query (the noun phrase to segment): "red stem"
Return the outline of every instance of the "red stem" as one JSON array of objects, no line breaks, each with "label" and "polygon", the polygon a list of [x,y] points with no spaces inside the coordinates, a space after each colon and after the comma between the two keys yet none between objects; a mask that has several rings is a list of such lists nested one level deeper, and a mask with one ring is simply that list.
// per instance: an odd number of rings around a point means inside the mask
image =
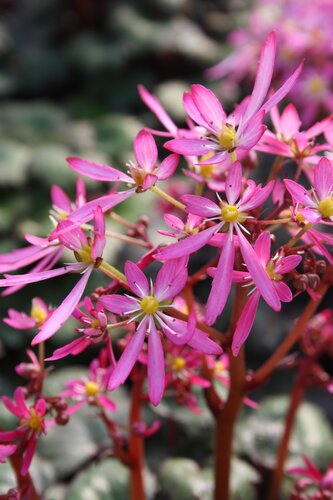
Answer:
[{"label": "red stem", "polygon": [[129,456],[130,458],[130,496],[131,500],[145,500],[145,496],[143,480],[144,452],[144,443],[142,435],[139,435],[134,432],[134,426],[136,423],[141,421],[143,386],[145,378],[144,370],[137,368],[134,373],[133,378],[133,383],[131,399],[130,420]]}]

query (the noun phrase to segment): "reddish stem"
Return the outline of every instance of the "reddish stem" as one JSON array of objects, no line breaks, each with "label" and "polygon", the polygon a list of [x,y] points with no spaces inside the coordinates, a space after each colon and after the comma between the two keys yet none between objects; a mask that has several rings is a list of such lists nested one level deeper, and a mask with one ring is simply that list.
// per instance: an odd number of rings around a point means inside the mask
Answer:
[{"label": "reddish stem", "polygon": [[17,485],[19,491],[21,495],[21,500],[40,500],[42,497],[38,493],[35,487],[32,479],[29,473],[22,477],[21,473],[23,460],[22,446],[18,446],[16,452],[8,458],[10,462],[16,477]]},{"label": "reddish stem", "polygon": [[145,371],[138,366],[133,375],[133,384],[131,398],[130,421],[129,455],[130,459],[130,496],[131,500],[145,500],[145,496],[143,480],[144,452],[144,443],[142,435],[136,434],[134,428],[135,424],[141,421],[142,400],[143,392],[143,386],[145,378]]}]

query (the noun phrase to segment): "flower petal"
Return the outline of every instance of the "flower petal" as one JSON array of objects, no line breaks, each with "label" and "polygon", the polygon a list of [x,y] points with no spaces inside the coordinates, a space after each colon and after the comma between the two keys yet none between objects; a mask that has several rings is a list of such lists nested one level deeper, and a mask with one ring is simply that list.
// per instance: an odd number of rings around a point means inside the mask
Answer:
[{"label": "flower petal", "polygon": [[217,216],[221,214],[221,210],[217,204],[210,200],[202,196],[192,195],[181,195],[181,200],[186,206],[186,210],[191,214],[197,215],[203,217],[212,217]]},{"label": "flower petal", "polygon": [[179,160],[179,156],[176,154],[170,154],[161,162],[160,166],[156,169],[156,174],[159,180],[165,180],[172,176],[176,170]]},{"label": "flower petal", "polygon": [[142,298],[146,296],[150,295],[150,293],[148,281],[145,275],[139,267],[134,263],[128,260],[125,264],[125,273],[127,281],[132,291],[137,295]]},{"label": "flower petal", "polygon": [[290,289],[289,288],[286,284],[281,281],[275,281],[274,284],[280,300],[283,302],[289,302],[292,300],[293,296]]},{"label": "flower petal", "polygon": [[250,297],[246,303],[239,319],[237,323],[232,342],[232,353],[235,358],[237,356],[241,347],[246,340],[250,332],[253,325],[260,297],[260,293],[256,290]]},{"label": "flower petal", "polygon": [[314,174],[314,186],[320,200],[322,200],[331,196],[333,189],[333,167],[331,163],[327,157],[322,157],[315,169]]},{"label": "flower petal", "polygon": [[175,153],[187,156],[201,156],[206,154],[216,149],[215,145],[207,139],[188,139],[174,139],[167,141],[164,145],[165,148]]},{"label": "flower petal", "polygon": [[240,195],[242,186],[242,172],[241,165],[238,160],[232,167],[226,179],[225,186],[225,190],[227,199],[229,204],[234,205],[238,199]]},{"label": "flower petal", "polygon": [[145,171],[151,172],[156,165],[158,157],[158,153],[156,144],[154,139],[151,133],[144,129],[143,128],[137,135],[134,141],[134,154],[138,165],[142,167]]},{"label": "flower petal", "polygon": [[270,97],[262,107],[266,114],[267,113],[287,95],[294,85],[300,74],[302,70],[303,66],[303,61],[295,71],[277,91]]},{"label": "flower petal", "polygon": [[294,199],[295,200],[300,203],[306,207],[316,208],[317,204],[315,202],[313,198],[304,187],[292,180],[286,179],[285,178],[284,183],[288,191]]},{"label": "flower petal", "polygon": [[125,314],[136,309],[140,309],[138,303],[132,298],[122,295],[115,294],[111,295],[104,295],[98,299],[98,304],[107,310],[116,314]]},{"label": "flower petal", "polygon": [[256,253],[261,261],[263,266],[266,267],[270,259],[271,251],[271,241],[270,232],[268,231],[263,231],[257,239],[254,245],[254,249]]},{"label": "flower petal", "polygon": [[172,120],[165,110],[156,97],[152,94],[142,85],[138,85],[138,90],[141,98],[146,105],[154,114],[157,118],[172,135],[176,136],[178,132],[178,129],[176,125]]},{"label": "flower petal", "polygon": [[181,292],[185,285],[187,278],[187,258],[182,258],[168,261],[163,265],[158,274],[156,280],[154,288],[154,292],[156,299],[160,302],[166,301],[171,299]]},{"label": "flower petal", "polygon": [[133,179],[123,172],[105,164],[101,164],[80,158],[74,157],[68,157],[67,161],[71,169],[79,174],[96,180],[110,182],[124,182],[133,184],[134,183]]},{"label": "flower petal", "polygon": [[291,271],[297,267],[300,263],[302,260],[302,256],[300,255],[289,255],[291,256],[284,257],[278,260],[275,266],[274,272],[278,274],[285,274]]},{"label": "flower petal", "polygon": [[156,407],[160,402],[164,393],[165,381],[165,368],[164,355],[161,341],[160,334],[156,329],[153,318],[151,318],[149,327],[148,342],[148,388],[149,398],[152,404]]},{"label": "flower petal", "polygon": [[206,126],[217,134],[221,131],[222,125],[226,118],[226,115],[222,107],[220,102],[215,95],[211,90],[199,84],[191,85],[191,91],[193,100],[200,114],[206,123]]}]

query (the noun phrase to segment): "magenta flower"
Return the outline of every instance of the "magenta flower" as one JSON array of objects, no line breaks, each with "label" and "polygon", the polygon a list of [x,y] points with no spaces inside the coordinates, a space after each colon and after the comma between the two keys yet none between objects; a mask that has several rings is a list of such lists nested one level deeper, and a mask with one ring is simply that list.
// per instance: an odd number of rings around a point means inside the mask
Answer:
[{"label": "magenta flower", "polygon": [[5,463],[7,457],[12,455],[16,450],[16,445],[0,445],[0,463]]},{"label": "magenta flower", "polygon": [[7,409],[17,417],[19,418],[19,423],[17,429],[12,431],[6,431],[0,432],[0,441],[7,442],[11,442],[18,439],[26,441],[26,444],[22,466],[21,474],[26,475],[29,469],[32,459],[34,455],[38,438],[43,432],[45,435],[47,426],[45,421],[46,407],[45,399],[41,398],[32,406],[27,406],[22,388],[18,387],[14,393],[14,404],[10,399],[5,396],[2,397],[2,400]]},{"label": "magenta flower", "polygon": [[202,217],[196,215],[190,214],[188,216],[186,222],[184,222],[178,217],[172,214],[165,214],[164,217],[165,222],[174,230],[174,232],[166,231],[159,230],[158,232],[163,235],[181,239],[181,238],[192,235],[198,233],[200,225],[202,224]]},{"label": "magenta flower", "polygon": [[99,266],[102,261],[102,254],[105,244],[105,223],[103,213],[99,206],[94,211],[94,238],[92,243],[83,231],[69,220],[64,220],[59,223],[60,229],[65,229],[59,237],[63,245],[73,251],[78,262],[75,264],[69,264],[56,269],[23,275],[5,275],[5,279],[0,280],[0,287],[3,287],[31,283],[49,279],[57,276],[73,272],[77,272],[82,273],[82,277],[57,309],[56,308],[40,328],[39,332],[33,340],[32,345],[39,343],[48,339],[60,328],[69,317],[77,305],[84,291],[89,278],[94,268]]},{"label": "magenta flower", "polygon": [[275,33],[273,31],[268,37],[262,49],[256,79],[253,90],[252,95],[243,102],[228,118],[219,101],[212,91],[201,85],[191,85],[191,93],[185,93],[183,103],[186,111],[193,121],[205,129],[207,136],[196,139],[176,139],[166,142],[165,147],[173,152],[185,155],[200,156],[210,154],[209,158],[201,164],[214,164],[223,162],[228,159],[229,154],[232,161],[238,159],[258,143],[266,128],[263,123],[265,114],[289,92],[296,80],[301,70],[301,65],[278,91],[274,94],[264,103],[272,78],[276,45]]},{"label": "magenta flower", "polygon": [[[304,207],[298,210],[306,219],[312,223],[326,223],[331,224],[333,221],[333,165],[327,158],[323,157],[317,165],[314,171],[314,176],[312,193],[305,190],[303,186],[292,180],[284,180],[285,186],[297,204],[299,204]],[[328,218],[330,222],[326,222]]]},{"label": "magenta flower", "polygon": [[134,152],[136,163],[128,162],[129,175],[110,166],[99,164],[86,160],[78,158],[68,158],[68,162],[71,169],[78,173],[99,181],[116,182],[123,182],[136,187],[127,191],[129,197],[139,190],[146,190],[155,185],[157,181],[162,181],[167,179],[172,176],[176,169],[178,164],[179,156],[174,154],[167,156],[157,167],[158,154],[157,147],[154,139],[150,132],[146,130],[141,130],[137,135],[134,141]]},{"label": "magenta flower", "polygon": [[32,350],[28,349],[26,353],[30,360],[30,362],[22,362],[18,365],[15,368],[16,373],[25,378],[32,379],[38,379],[42,373],[42,370],[38,359],[34,352]]},{"label": "magenta flower", "polygon": [[105,309],[114,313],[130,317],[129,322],[138,321],[137,329],[120,358],[110,378],[109,389],[113,390],[125,381],[132,369],[142,349],[146,335],[148,333],[148,372],[149,398],[154,405],[158,405],[164,392],[165,382],[164,356],[160,332],[163,332],[170,341],[179,345],[188,344],[192,347],[203,352],[214,353],[221,352],[220,347],[209,339],[207,335],[195,328],[195,321],[192,316],[188,323],[169,316],[163,312],[163,308],[170,307],[170,300],[182,290],[186,282],[187,274],[185,264],[187,259],[178,259],[164,265],[160,270],[156,279],[155,287],[149,285],[147,278],[137,265],[128,261],[125,265],[125,273],[128,284],[131,290],[136,296],[107,295],[100,298],[99,302]]},{"label": "magenta flower", "polygon": [[248,231],[242,225],[249,217],[248,212],[262,204],[268,197],[273,187],[272,181],[263,188],[252,181],[247,181],[248,187],[241,195],[242,185],[242,175],[240,163],[238,161],[228,175],[226,181],[226,202],[220,200],[220,206],[212,201],[200,196],[188,195],[183,196],[182,200],[186,205],[188,212],[213,221],[220,220],[217,224],[174,244],[162,249],[154,257],[161,260],[174,259],[197,251],[211,240],[213,236],[223,228],[227,227],[227,232],[216,272],[213,280],[212,287],[206,306],[206,322],[210,324],[214,323],[218,315],[222,313],[231,289],[235,249],[234,237],[233,233],[235,228],[238,238],[238,243],[244,259],[258,288],[262,291],[262,295],[273,309],[279,310],[280,302],[276,292],[265,272],[264,272],[257,256],[247,239],[242,235],[242,230]]},{"label": "magenta flower", "polygon": [[104,408],[110,412],[114,412],[116,408],[115,404],[106,394],[108,382],[110,378],[110,369],[107,369],[100,365],[99,359],[94,359],[89,366],[88,376],[85,380],[76,379],[70,380],[65,383],[67,389],[60,394],[61,397],[71,398],[77,403],[70,408],[70,414],[78,410],[86,404]]},{"label": "magenta flower", "polygon": [[[281,302],[290,302],[292,299],[292,294],[288,286],[282,281],[285,274],[290,272],[301,262],[302,258],[300,255],[292,255],[285,257],[277,255],[271,258],[271,241],[269,231],[264,231],[257,239],[254,246],[254,251],[257,257],[257,261],[261,267],[262,275],[266,275],[265,282],[270,281],[270,286],[275,290],[279,303],[279,310],[281,307]],[[243,282],[247,286],[252,284],[256,287],[250,292],[250,296],[237,323],[232,342],[232,352],[234,356],[237,356],[241,347],[246,340],[252,328],[261,295],[270,306],[263,293],[263,286],[258,287],[258,283],[252,275],[251,268],[247,265],[249,272],[234,271],[233,276],[234,281]]]},{"label": "magenta flower", "polygon": [[319,487],[321,491],[329,492],[333,492],[333,460],[330,464],[325,472],[323,473],[319,470],[307,456],[303,455],[303,460],[305,464],[305,467],[295,467],[288,470],[288,473],[294,475],[299,475],[307,478],[311,480],[311,484],[315,484]]},{"label": "magenta flower", "polygon": [[9,317],[3,319],[4,322],[13,328],[22,330],[41,327],[44,322],[45,322],[52,312],[41,298],[35,297],[32,301],[32,306],[31,310],[30,315],[25,314],[27,313],[20,312],[14,309],[9,309],[8,312]]}]

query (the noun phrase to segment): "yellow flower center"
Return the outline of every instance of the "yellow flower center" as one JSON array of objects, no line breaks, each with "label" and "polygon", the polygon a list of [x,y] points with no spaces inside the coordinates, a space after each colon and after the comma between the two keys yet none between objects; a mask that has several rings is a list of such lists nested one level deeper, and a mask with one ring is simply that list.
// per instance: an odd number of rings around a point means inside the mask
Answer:
[{"label": "yellow flower center", "polygon": [[31,317],[36,320],[36,322],[37,326],[41,326],[45,321],[47,318],[47,312],[40,306],[33,306],[31,310]]},{"label": "yellow flower center", "polygon": [[235,141],[236,131],[231,125],[227,124],[223,127],[223,128],[219,136],[219,140],[221,148],[224,150],[229,150],[235,147]]},{"label": "yellow flower center", "polygon": [[92,381],[88,381],[85,385],[85,390],[86,396],[90,397],[94,397],[95,396],[99,393],[100,389],[98,384]]},{"label": "yellow flower center", "polygon": [[333,216],[333,197],[331,196],[321,200],[318,204],[318,209],[321,214],[324,218],[327,218]]},{"label": "yellow flower center", "polygon": [[154,296],[150,295],[146,296],[141,300],[140,305],[141,308],[145,314],[153,314],[158,310],[159,304],[159,303]]},{"label": "yellow flower center", "polygon": [[315,95],[318,95],[322,93],[322,92],[325,88],[325,83],[320,77],[316,75],[311,78],[308,83],[308,87],[311,93]]},{"label": "yellow flower center", "polygon": [[98,328],[100,327],[100,323],[98,319],[93,319],[91,322],[91,327],[94,328]]},{"label": "yellow flower center", "polygon": [[296,212],[295,214],[296,220],[300,223],[304,223],[306,219],[305,218],[300,212]]},{"label": "yellow flower center", "polygon": [[272,281],[273,280],[278,281],[282,279],[284,277],[280,274],[276,274],[274,271],[275,267],[274,261],[270,260],[266,268],[266,271]]},{"label": "yellow flower center", "polygon": [[223,206],[221,210],[221,218],[226,222],[236,222],[239,216],[239,212],[236,206],[227,204],[228,205]]},{"label": "yellow flower center", "polygon": [[38,431],[43,429],[43,421],[42,417],[37,414],[35,409],[31,407],[30,412],[30,417],[24,421],[33,431]]},{"label": "yellow flower center", "polygon": [[[208,164],[204,165],[198,165],[200,175],[205,179],[210,179],[214,170],[214,165],[212,164]],[[200,157],[200,162],[203,162],[210,159],[214,154],[215,153],[211,152]]]},{"label": "yellow flower center", "polygon": [[83,245],[81,250],[74,252],[75,258],[76,256],[77,261],[82,262],[87,264],[91,264],[95,262],[94,261],[91,256],[91,247],[88,245]]},{"label": "yellow flower center", "polygon": [[186,360],[182,357],[176,357],[171,360],[171,364],[172,368],[176,371],[180,371],[184,369],[186,365]]},{"label": "yellow flower center", "polygon": [[214,373],[217,374],[224,372],[226,370],[226,366],[224,362],[220,361],[219,361],[215,363],[214,368]]}]

